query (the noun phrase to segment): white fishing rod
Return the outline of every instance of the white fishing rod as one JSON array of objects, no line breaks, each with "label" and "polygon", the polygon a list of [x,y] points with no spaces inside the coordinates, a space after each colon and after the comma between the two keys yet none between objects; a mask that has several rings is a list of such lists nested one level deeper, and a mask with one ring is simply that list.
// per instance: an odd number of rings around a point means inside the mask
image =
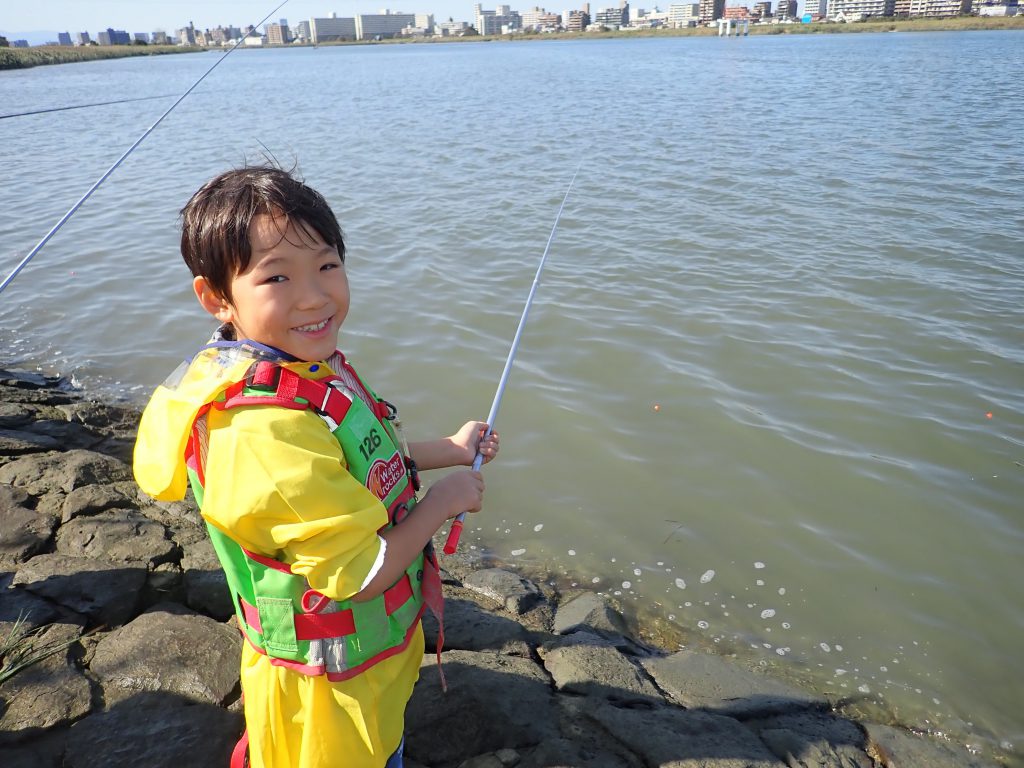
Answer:
[{"label": "white fishing rod", "polygon": [[[484,437],[489,436],[493,430],[506,385],[520,341],[548,254],[555,236],[561,215],[578,173],[580,165],[578,165],[564,195],[540,261],[509,352],[499,382],[487,419],[488,426]],[[443,550],[446,555],[452,555],[457,549],[467,512],[462,512],[454,520],[449,531]],[[478,452],[472,465],[473,471],[479,471],[484,459],[483,455]]]},{"label": "white fishing rod", "polygon": [[[31,260],[100,186],[120,165],[177,106],[229,55],[250,35],[245,34],[193,83],[114,163],[63,216],[0,284],[0,294],[5,289]],[[285,0],[254,26],[254,29],[264,23],[286,4],[290,1]]]}]

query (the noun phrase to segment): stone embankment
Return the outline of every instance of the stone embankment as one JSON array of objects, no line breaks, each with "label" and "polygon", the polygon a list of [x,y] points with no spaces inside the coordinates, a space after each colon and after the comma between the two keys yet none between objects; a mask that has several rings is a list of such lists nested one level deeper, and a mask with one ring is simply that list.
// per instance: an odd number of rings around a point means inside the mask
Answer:
[{"label": "stone embankment", "polygon": [[[6,768],[181,768],[224,768],[241,728],[238,674],[240,642],[224,582],[194,504],[153,502],[134,485],[130,465],[137,411],[87,399],[52,378],[0,370],[0,763]],[[848,720],[826,700],[704,653],[657,651],[632,639],[615,607],[594,593],[559,594],[510,572],[457,558],[445,559],[446,641],[442,657],[448,690],[442,693],[433,648],[437,625],[427,619],[428,652],[407,715],[406,765],[412,768],[654,768],[845,768],[986,766],[964,750],[892,727]],[[34,652],[43,658],[7,676]]]}]

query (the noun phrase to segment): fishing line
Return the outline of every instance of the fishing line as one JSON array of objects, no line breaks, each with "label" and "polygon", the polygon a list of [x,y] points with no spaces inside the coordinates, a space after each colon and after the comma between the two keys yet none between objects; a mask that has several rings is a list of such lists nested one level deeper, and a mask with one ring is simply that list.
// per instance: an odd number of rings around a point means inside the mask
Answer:
[{"label": "fishing line", "polygon": [[[93,193],[176,107],[229,55],[247,38],[248,34],[243,36],[210,67],[142,134],[63,216],[0,284],[0,294],[8,286],[21,271],[52,237],[75,213]],[[254,30],[269,19],[290,0],[284,0],[253,27]]]},{"label": "fishing line", "polygon": [[[499,382],[487,419],[488,426],[484,437],[489,436],[493,430],[505,388],[527,319],[551,245],[554,239],[561,215],[574,183],[580,167],[582,162],[577,167],[567,188],[558,211],[538,267],[509,352]],[[456,552],[467,512],[462,512],[453,521],[443,548],[444,553],[450,555]],[[483,463],[483,455],[478,452],[472,465],[473,471],[478,471]]]},{"label": "fishing line", "polygon": [[5,119],[47,113],[101,106],[147,100],[159,99],[172,97],[175,94],[165,94],[156,96],[140,97],[87,104],[75,105],[43,109],[18,113],[0,115],[0,120]]}]

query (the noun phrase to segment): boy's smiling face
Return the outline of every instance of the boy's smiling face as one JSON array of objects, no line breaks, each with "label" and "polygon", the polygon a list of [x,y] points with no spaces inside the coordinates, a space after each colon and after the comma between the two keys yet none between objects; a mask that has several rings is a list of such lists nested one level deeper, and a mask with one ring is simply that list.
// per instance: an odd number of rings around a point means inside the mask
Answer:
[{"label": "boy's smiling face", "polygon": [[234,276],[231,282],[231,300],[218,296],[203,277],[194,278],[194,288],[202,306],[219,320],[232,323],[239,339],[250,339],[276,348],[304,361],[325,360],[334,353],[340,328],[348,312],[350,293],[344,265],[336,247],[328,245],[310,228],[297,227],[283,217],[261,214],[253,218],[249,232],[252,254],[247,270]]}]

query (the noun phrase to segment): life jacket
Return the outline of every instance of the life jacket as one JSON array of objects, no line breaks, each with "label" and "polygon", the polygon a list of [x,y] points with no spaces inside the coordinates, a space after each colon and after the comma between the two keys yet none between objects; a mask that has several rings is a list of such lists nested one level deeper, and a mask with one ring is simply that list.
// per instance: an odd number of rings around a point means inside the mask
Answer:
[{"label": "life jacket", "polygon": [[[436,560],[430,547],[413,561],[399,580],[378,597],[363,602],[333,600],[311,589],[303,577],[292,573],[286,562],[247,550],[214,526],[206,525],[226,577],[240,626],[247,643],[274,663],[311,676],[326,675],[330,681],[347,680],[380,661],[403,651],[411,640],[426,604],[441,622],[443,601]],[[414,509],[419,484],[414,465],[394,427],[398,417],[394,407],[377,397],[339,354],[349,382],[359,386],[372,408],[336,374],[312,380],[269,359],[252,362],[239,380],[223,386],[196,411],[184,453],[187,476],[201,509],[205,489],[206,415],[210,409],[229,410],[237,407],[272,406],[314,411],[338,441],[348,465],[348,471],[387,507],[389,528]]]}]

